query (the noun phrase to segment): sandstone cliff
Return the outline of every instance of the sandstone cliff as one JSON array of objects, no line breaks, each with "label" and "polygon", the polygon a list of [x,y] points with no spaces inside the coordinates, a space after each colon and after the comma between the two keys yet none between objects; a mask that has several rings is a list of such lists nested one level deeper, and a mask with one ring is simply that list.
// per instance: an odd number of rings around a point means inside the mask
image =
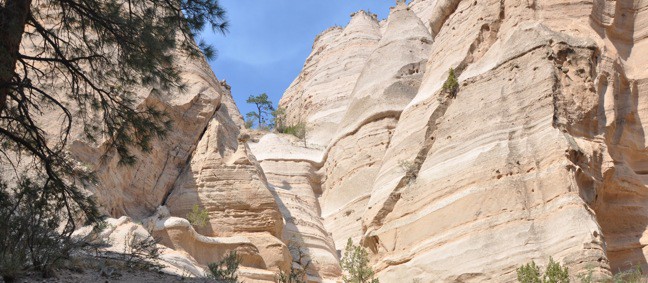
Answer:
[{"label": "sandstone cliff", "polygon": [[[108,249],[115,252],[125,252],[133,241],[152,236],[159,240],[162,251],[161,260],[167,271],[180,275],[204,276],[208,264],[221,260],[231,251],[237,251],[242,258],[240,277],[248,282],[274,282],[277,272],[290,269],[291,256],[282,238],[284,224],[281,213],[262,170],[246,144],[248,137],[244,132],[243,120],[234,102],[229,85],[218,80],[204,59],[181,57],[178,63],[182,68],[182,77],[189,88],[183,91],[163,92],[157,89],[139,89],[138,96],[140,105],[152,105],[167,112],[173,122],[173,128],[165,139],[153,140],[151,153],[135,152],[138,162],[133,166],[120,166],[116,154],[106,151],[105,141],[92,142],[85,140],[79,131],[74,131],[68,152],[79,164],[96,173],[97,181],[87,188],[94,196],[104,214],[109,217],[108,228],[99,237],[111,245]],[[209,220],[206,226],[200,227],[189,222],[186,217],[195,205],[208,213]],[[53,121],[52,134],[56,134],[56,113],[45,113],[44,117]],[[82,235],[89,233],[87,226],[76,233]]]},{"label": "sandstone cliff", "polygon": [[318,146],[326,146],[335,132],[346,110],[347,105],[350,101],[352,92],[368,57],[375,50],[381,37],[380,27],[376,15],[361,11],[352,15],[351,21],[344,29],[337,27],[328,30],[317,37],[313,47],[313,51],[306,61],[303,71],[294,81],[285,93],[279,106],[285,108],[287,115],[286,120],[289,125],[300,123],[305,123],[309,125],[309,143]]},{"label": "sandstone cliff", "polygon": [[[550,256],[568,266],[573,277],[591,269],[600,279],[638,264],[647,270],[648,220],[648,154],[646,138],[648,111],[648,2],[627,0],[608,1],[460,0],[414,0],[407,4],[400,0],[383,22],[367,12],[354,13],[347,27],[333,27],[317,37],[303,70],[281,99],[288,125],[307,124],[306,143],[287,135],[272,133],[253,143],[243,129],[243,123],[228,86],[217,79],[205,61],[185,58],[180,62],[188,88],[185,92],[165,93],[155,89],[141,89],[139,102],[167,110],[174,122],[174,129],[165,140],[155,140],[151,154],[137,153],[140,160],[134,167],[120,167],[115,156],[100,160],[106,146],[76,137],[68,150],[79,163],[97,172],[98,181],[90,188],[111,224],[100,236],[113,244],[112,251],[125,251],[130,237],[156,236],[160,241],[165,271],[200,276],[208,263],[217,261],[233,249],[242,256],[241,277],[248,282],[274,282],[277,271],[290,269],[292,257],[289,246],[302,248],[313,262],[307,271],[310,282],[333,282],[341,280],[340,251],[349,237],[371,250],[371,262],[382,282],[456,282],[515,281],[515,267],[532,260],[544,265]],[[205,227],[194,226],[185,218],[194,206],[206,211],[210,219]],[[459,88],[455,94],[442,89],[451,68],[458,74]]]},{"label": "sandstone cliff", "polygon": [[[266,173],[277,177],[271,183],[299,184],[301,194],[315,194],[314,209],[288,209],[291,217],[300,219],[304,214],[316,224],[321,242],[333,241],[338,251],[349,237],[371,249],[374,266],[383,282],[419,279],[423,282],[452,281],[469,282],[514,281],[516,267],[531,260],[544,264],[550,256],[568,265],[573,276],[591,269],[601,278],[636,265],[646,268],[646,199],[648,154],[645,130],[647,86],[648,3],[644,1],[502,1],[414,0],[407,6],[400,2],[382,24],[362,13],[354,15],[348,27],[358,34],[371,34],[373,41],[360,48],[337,27],[319,36],[302,72],[279,103],[286,109],[289,123],[305,122],[313,134],[307,136],[309,149],[298,149],[298,142],[288,146],[276,141],[272,155],[259,160]],[[441,89],[452,67],[458,75],[460,86],[455,96]],[[274,136],[263,138],[257,148],[267,148],[270,139],[282,140]],[[334,72],[325,67],[335,61],[337,66],[353,66]],[[291,186],[274,186],[280,198]],[[342,56],[334,47],[348,46]],[[371,23],[357,25],[360,19]]]}]

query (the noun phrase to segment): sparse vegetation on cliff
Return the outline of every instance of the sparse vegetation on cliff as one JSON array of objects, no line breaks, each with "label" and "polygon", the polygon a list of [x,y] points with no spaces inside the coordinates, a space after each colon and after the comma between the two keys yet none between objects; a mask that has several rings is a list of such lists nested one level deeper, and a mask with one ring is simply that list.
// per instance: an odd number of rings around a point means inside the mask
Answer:
[{"label": "sparse vegetation on cliff", "polygon": [[399,160],[398,164],[402,172],[406,174],[406,177],[410,178],[410,181],[414,181],[416,179],[418,171],[418,168],[415,162],[411,161],[403,160]]},{"label": "sparse vegetation on cliff", "polygon": [[569,283],[569,279],[568,268],[563,266],[559,263],[554,261],[551,257],[544,273],[542,275],[540,272],[540,268],[536,265],[534,261],[522,266],[517,269],[517,278],[519,282],[524,283]]},{"label": "sparse vegetation on cliff", "polygon": [[[634,266],[628,270],[619,272],[614,275],[612,279],[612,283],[637,283],[648,282],[648,278],[644,277],[642,273],[643,273],[641,267],[639,266]],[[594,281],[589,281],[592,282]]]},{"label": "sparse vegetation on cliff", "polygon": [[236,251],[231,251],[224,259],[216,263],[209,263],[208,268],[210,273],[208,277],[216,280],[219,282],[231,283],[235,283],[239,282],[237,273],[241,260]]},{"label": "sparse vegetation on cliff", "polygon": [[453,97],[457,97],[456,96],[459,86],[459,84],[455,74],[455,72],[453,68],[451,68],[450,67],[448,76],[444,84],[443,85],[443,90],[448,93]]},{"label": "sparse vegetation on cliff", "polygon": [[277,132],[283,133],[285,131],[286,127],[285,121],[286,119],[285,114],[286,116],[285,109],[281,107],[278,107],[277,109],[271,112],[274,128]]},{"label": "sparse vegetation on cliff", "polygon": [[192,207],[192,211],[187,214],[187,220],[194,226],[203,228],[208,222],[209,220],[209,215],[207,211],[203,208],[202,208],[198,206],[200,205],[196,204]]},{"label": "sparse vegetation on cliff", "polygon": [[303,123],[297,123],[297,124],[289,126],[284,129],[283,133],[292,135],[302,140],[306,137],[306,125]]},{"label": "sparse vegetation on cliff", "polygon": [[346,283],[379,283],[378,279],[374,277],[374,272],[369,263],[369,255],[365,248],[354,245],[352,240],[349,238],[346,246],[344,255],[341,260],[340,264],[345,273],[342,280]]}]

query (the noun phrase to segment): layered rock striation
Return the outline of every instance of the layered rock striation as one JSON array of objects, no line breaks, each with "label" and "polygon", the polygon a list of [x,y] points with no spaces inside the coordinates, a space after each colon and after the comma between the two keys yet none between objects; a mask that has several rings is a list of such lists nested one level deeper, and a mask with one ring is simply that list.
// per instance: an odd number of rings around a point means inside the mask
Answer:
[{"label": "layered rock striation", "polygon": [[[133,152],[138,161],[132,166],[120,166],[118,155],[107,149],[108,140],[88,141],[77,128],[73,128],[68,150],[79,166],[95,173],[96,181],[88,185],[88,193],[93,195],[104,214],[108,217],[109,228],[98,237],[109,245],[108,252],[128,252],[134,241],[153,237],[160,241],[161,259],[166,271],[182,275],[205,276],[208,264],[220,261],[232,251],[237,251],[242,260],[240,277],[248,282],[274,282],[279,271],[290,271],[291,257],[287,246],[282,240],[284,223],[281,212],[261,168],[246,144],[248,137],[244,132],[243,120],[233,100],[230,88],[226,83],[218,80],[204,59],[179,55],[179,62],[182,78],[188,87],[184,90],[164,91],[154,88],[137,90],[138,107],[152,107],[166,112],[173,123],[173,128],[164,139],[151,140],[151,152]],[[60,125],[60,113],[44,111],[42,119],[54,137]],[[208,220],[205,226],[189,222],[188,215],[194,207],[207,213]],[[79,235],[86,235],[89,231],[85,228]]]},{"label": "layered rock striation", "polygon": [[317,282],[325,281],[333,282],[341,276],[338,254],[333,241],[323,222],[322,213],[318,200],[321,195],[321,181],[317,171],[318,163],[321,158],[321,151],[310,148],[304,148],[302,142],[291,136],[270,134],[265,136],[257,143],[251,144],[252,150],[257,153],[257,157],[268,179],[268,182],[285,220],[283,239],[290,249],[294,258],[299,258],[299,249],[308,256],[309,267],[306,271],[310,281]]},{"label": "layered rock striation", "polygon": [[[315,121],[325,113],[338,127],[325,126],[330,140],[310,136],[313,152],[306,171],[290,166],[261,165],[275,176],[304,175],[314,193],[324,227],[339,252],[349,237],[371,250],[372,263],[382,281],[460,282],[515,281],[515,268],[532,260],[544,265],[551,256],[569,267],[572,277],[590,271],[600,278],[637,266],[646,267],[646,189],[648,182],[644,118],[647,114],[645,102],[648,3],[637,1],[470,1],[448,0],[443,1],[413,0],[408,6],[401,0],[380,28],[380,39],[354,75],[345,71],[343,78],[316,68],[319,57],[310,56],[303,71],[281,100],[291,121]],[[337,90],[300,83],[302,76],[320,77],[333,85],[354,84],[343,105],[325,103],[340,94]],[[274,150],[282,163],[303,162],[287,152],[295,152],[297,143]],[[456,93],[444,87],[452,67],[460,85]],[[322,39],[338,43],[330,30],[320,37],[314,46],[323,46]],[[303,107],[298,104],[309,99],[322,102]],[[318,130],[317,122],[309,125]]]},{"label": "layered rock striation", "polygon": [[[119,251],[130,245],[121,238],[154,236],[160,239],[166,271],[203,276],[205,267],[235,250],[242,257],[241,277],[248,282],[274,282],[279,271],[289,272],[301,250],[310,262],[306,271],[310,282],[333,282],[341,280],[340,251],[349,238],[370,250],[371,263],[381,281],[462,282],[515,281],[515,268],[532,260],[544,266],[550,256],[569,267],[571,277],[591,271],[599,279],[636,266],[647,268],[648,220],[648,154],[646,138],[648,111],[648,1],[613,1],[413,0],[408,4],[399,0],[384,22],[368,12],[355,13],[346,27],[333,27],[317,37],[303,70],[286,92],[279,105],[286,110],[286,125],[307,125],[306,141],[273,132],[252,143],[227,85],[218,80],[204,60],[182,58],[183,77],[190,87],[183,93],[166,93],[156,89],[141,89],[140,104],[166,110],[174,122],[174,129],[165,140],[154,140],[151,154],[137,152],[140,161],[133,167],[119,167],[117,157],[107,153],[105,144],[88,142],[76,135],[68,150],[79,163],[96,172],[98,182],[90,188],[112,226],[99,236],[114,243],[112,250]],[[188,215],[195,207],[209,216],[205,227],[189,221]],[[451,69],[458,79],[458,89],[446,84]]]},{"label": "layered rock striation", "polygon": [[286,125],[305,124],[308,128],[308,144],[314,147],[325,147],[335,133],[351,99],[352,92],[364,66],[369,57],[377,47],[381,37],[380,25],[375,14],[361,11],[352,15],[350,23],[344,28],[336,27],[329,29],[318,36],[315,41],[312,52],[306,61],[304,69],[293,82],[280,101],[279,107],[286,109]]}]

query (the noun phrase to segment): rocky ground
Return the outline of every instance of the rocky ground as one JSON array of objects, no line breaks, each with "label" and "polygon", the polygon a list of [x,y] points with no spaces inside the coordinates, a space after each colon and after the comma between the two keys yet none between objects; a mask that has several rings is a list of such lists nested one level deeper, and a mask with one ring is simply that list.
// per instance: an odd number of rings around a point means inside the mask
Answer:
[{"label": "rocky ground", "polygon": [[[63,262],[60,267],[54,268],[46,279],[41,272],[29,272],[19,278],[14,282],[33,283],[72,283],[87,282],[104,283],[117,282],[140,283],[171,282],[204,283],[213,282],[218,282],[207,278],[198,278],[186,276],[181,276],[150,270],[135,268],[129,268],[118,262],[109,262],[104,260],[93,258],[84,258]],[[5,283],[1,278],[0,282]]]}]

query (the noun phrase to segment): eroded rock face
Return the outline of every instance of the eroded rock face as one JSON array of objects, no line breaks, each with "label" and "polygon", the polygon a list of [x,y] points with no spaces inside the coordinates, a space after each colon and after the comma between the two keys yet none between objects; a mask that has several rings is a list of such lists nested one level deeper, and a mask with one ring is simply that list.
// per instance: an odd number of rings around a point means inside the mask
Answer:
[{"label": "eroded rock face", "polygon": [[[269,134],[248,146],[249,135],[242,131],[242,120],[226,85],[217,80],[204,61],[186,61],[184,75],[190,87],[186,93],[161,93],[156,90],[142,90],[141,101],[167,109],[176,124],[168,139],[155,142],[151,155],[139,154],[141,162],[132,168],[119,167],[114,157],[100,163],[103,146],[74,141],[69,150],[81,163],[92,166],[100,180],[93,192],[114,226],[101,236],[114,240],[130,233],[160,237],[168,270],[187,270],[198,276],[208,263],[220,260],[233,249],[243,257],[241,276],[250,282],[273,282],[278,271],[291,268],[290,245],[303,249],[312,261],[307,271],[310,282],[333,281],[340,279],[339,253],[349,237],[370,250],[372,264],[382,282],[419,281],[424,282],[515,281],[515,268],[534,259],[541,267],[551,257],[567,265],[572,276],[591,271],[599,279],[636,265],[647,268],[648,152],[646,138],[648,111],[648,1],[559,1],[495,0],[473,1],[445,0],[413,0],[408,6],[401,0],[382,23],[368,12],[355,13],[346,28],[330,28],[317,38],[303,71],[286,92],[279,105],[286,109],[288,126],[304,122],[309,130],[305,143],[287,135]],[[208,226],[198,228],[185,219],[195,205],[209,213]],[[443,87],[452,67],[459,80],[457,93]]]},{"label": "eroded rock face", "polygon": [[[129,233],[143,237],[151,235],[159,239],[164,252],[161,258],[168,272],[204,276],[207,264],[221,260],[231,251],[237,251],[242,259],[240,277],[247,282],[274,282],[277,272],[290,270],[291,256],[282,238],[284,224],[281,213],[259,165],[246,144],[248,136],[242,132],[243,120],[234,102],[228,85],[218,80],[204,59],[179,57],[182,77],[188,88],[184,91],[163,92],[156,89],[138,89],[138,103],[166,111],[174,124],[166,139],[153,139],[150,153],[134,152],[139,161],[133,166],[120,166],[116,155],[106,150],[105,139],[94,143],[83,140],[77,125],[73,130],[68,150],[79,164],[96,173],[97,181],[87,188],[95,197],[102,212],[112,219],[108,223],[113,226],[101,236],[115,243],[107,250],[122,252],[124,244],[121,238]],[[208,213],[208,223],[203,227],[195,226],[186,219],[194,206]],[[60,123],[57,113],[44,113],[45,124],[55,135]],[[105,153],[107,158],[100,159]],[[113,241],[116,237],[122,241]]]},{"label": "eroded rock face", "polygon": [[[248,137],[245,133],[240,133],[239,127],[241,123],[232,119],[232,113],[239,113],[230,96],[224,96],[223,101],[210,123],[192,155],[191,159],[174,185],[164,204],[169,208],[171,216],[186,218],[195,205],[209,214],[209,223],[204,227],[194,227],[200,235],[208,237],[241,237],[246,239],[257,249],[256,253],[248,251],[244,253],[251,255],[252,260],[241,262],[244,266],[276,272],[289,269],[290,258],[287,248],[280,239],[283,231],[283,223],[279,208],[269,188],[264,175],[255,158],[251,154],[246,142]],[[217,245],[211,246],[191,246],[189,254],[206,256],[196,257],[197,261],[204,265],[214,261],[214,256],[222,255],[228,248]],[[183,246],[192,242],[188,233],[181,229],[164,237],[175,245]],[[265,280],[274,280],[272,275]]]},{"label": "eroded rock face", "polygon": [[292,136],[271,134],[265,136],[258,142],[250,145],[257,157],[268,179],[268,182],[282,213],[286,223],[283,233],[283,240],[291,249],[294,258],[299,258],[298,250],[300,249],[307,254],[310,265],[307,271],[309,279],[316,282],[327,281],[334,281],[341,276],[337,253],[333,241],[324,225],[318,198],[321,194],[321,189],[317,163],[321,158],[321,152],[315,149],[304,148],[302,143]]},{"label": "eroded rock face", "polygon": [[307,142],[314,146],[325,147],[334,135],[351,99],[351,94],[363,68],[369,56],[376,48],[381,38],[380,26],[375,15],[361,11],[352,15],[350,23],[343,29],[338,27],[332,28],[318,36],[313,46],[313,51],[307,59],[302,72],[293,82],[280,101],[279,106],[286,110],[286,123],[291,126],[302,122],[308,126]]},{"label": "eroded rock face", "polygon": [[221,85],[205,61],[181,58],[183,77],[189,87],[185,92],[174,92],[164,93],[155,89],[145,89],[140,91],[141,104],[152,105],[167,112],[173,122],[173,127],[166,139],[152,141],[152,148],[156,149],[149,153],[135,152],[139,162],[132,166],[119,166],[117,156],[110,153],[105,161],[100,160],[101,155],[105,153],[105,146],[101,144],[94,144],[83,141],[80,137],[71,143],[70,152],[78,161],[95,171],[99,181],[94,191],[97,199],[106,213],[114,217],[127,216],[139,219],[150,216],[163,201],[195,149],[200,138],[221,103],[222,98],[227,92]]},{"label": "eroded rock face", "polygon": [[[573,277],[590,269],[600,278],[636,265],[647,267],[645,246],[647,185],[646,114],[648,3],[640,1],[468,1],[448,0],[442,1],[414,0],[407,7],[401,2],[381,26],[381,39],[360,70],[344,111],[332,104],[338,126],[332,138],[305,168],[267,163],[275,176],[291,176],[318,171],[319,177],[307,179],[321,209],[322,223],[339,251],[349,237],[370,249],[374,268],[383,282],[419,279],[423,282],[515,281],[515,268],[532,260],[544,265],[551,256],[569,267]],[[319,89],[321,104],[313,109],[288,108],[289,117],[311,116],[329,109],[324,102],[338,92]],[[459,78],[459,90],[452,94],[442,88],[452,67]],[[395,69],[418,64],[413,78],[394,74]],[[300,100],[297,93],[289,89],[281,103]],[[287,153],[281,163],[299,162]],[[304,84],[301,99],[307,99],[310,88]],[[316,66],[318,58],[312,56],[307,63]],[[346,72],[344,83],[354,76]],[[310,68],[299,76],[310,74]]]},{"label": "eroded rock face", "polygon": [[[385,166],[385,178],[374,183],[382,192],[391,191],[389,195],[383,193],[372,196],[376,203],[365,215],[368,228],[365,236],[368,244],[380,254],[385,255],[383,279],[396,279],[412,270],[425,270],[425,274],[443,281],[459,280],[478,281],[501,279],[514,280],[514,269],[521,262],[562,254],[562,261],[577,270],[585,269],[586,265],[606,267],[597,261],[605,256],[600,229],[593,214],[587,208],[574,183],[574,167],[564,152],[580,147],[578,141],[554,126],[555,98],[561,94],[553,92],[557,79],[555,66],[545,55],[552,52],[550,46],[527,52],[522,56],[501,65],[485,74],[464,80],[456,98],[430,102],[434,112],[443,113],[430,121],[424,129],[427,134],[415,161],[416,177],[388,188],[380,186],[390,181],[394,169]],[[399,122],[404,123],[421,115],[419,111],[405,113]],[[470,262],[452,267],[442,263],[469,257]],[[418,146],[409,139],[392,145],[398,148]],[[592,55],[591,49],[575,50],[587,58]],[[519,117],[512,109],[520,109]],[[586,150],[598,151],[597,147]]]},{"label": "eroded rock face", "polygon": [[416,15],[402,3],[393,9],[387,21],[384,35],[362,71],[352,94],[353,98],[338,129],[336,137],[329,146],[323,169],[323,193],[321,203],[327,229],[332,233],[337,246],[342,247],[349,238],[360,239],[361,232],[359,219],[364,211],[372,189],[372,184],[390,140],[402,109],[411,101],[420,85],[427,54],[432,43],[431,36]]}]

